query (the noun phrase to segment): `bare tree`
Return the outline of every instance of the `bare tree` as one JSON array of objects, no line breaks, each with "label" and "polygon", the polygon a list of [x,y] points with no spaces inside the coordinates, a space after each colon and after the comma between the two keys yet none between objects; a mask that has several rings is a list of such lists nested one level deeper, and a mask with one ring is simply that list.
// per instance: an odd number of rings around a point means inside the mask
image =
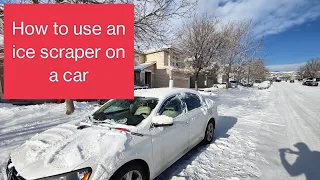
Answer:
[{"label": "bare tree", "polygon": [[171,41],[172,37],[170,35],[172,32],[172,26],[171,21],[175,19],[191,17],[196,7],[198,0],[7,0],[8,3],[22,3],[45,4],[59,3],[68,4],[134,4],[134,24],[135,44],[136,46],[149,47],[166,44]]},{"label": "bare tree", "polygon": [[231,87],[229,81],[231,73],[237,74],[238,73],[243,73],[244,71],[243,67],[246,66],[248,67],[248,74],[250,74],[250,65],[255,59],[257,53],[261,48],[263,42],[262,38],[258,38],[254,36],[252,32],[250,32],[251,25],[251,21],[241,21],[237,22],[230,22],[222,27],[222,31],[224,32],[226,40],[226,46],[221,54],[220,59],[221,68],[222,72],[226,75],[227,79],[227,87]]},{"label": "bare tree", "polygon": [[65,100],[66,104],[66,114],[69,115],[73,113],[75,109],[74,105],[73,100],[67,99]]},{"label": "bare tree", "polygon": [[220,21],[219,19],[210,17],[206,15],[202,15],[200,16],[194,16],[194,18],[189,21],[185,22],[181,29],[178,32],[178,37],[179,41],[178,45],[182,51],[182,56],[186,58],[186,63],[188,64],[191,75],[195,76],[195,88],[198,89],[198,80],[200,72],[207,72],[211,70],[215,66],[216,58],[219,53],[219,50],[223,48],[224,39],[221,33],[218,28]]},{"label": "bare tree", "polygon": [[[193,13],[196,7],[198,0],[30,0],[7,0],[6,3],[23,3],[44,4],[63,3],[86,4],[134,4],[134,24],[135,46],[141,46],[148,47],[161,44],[167,44],[170,39],[169,35],[172,29],[170,21],[173,19],[188,17]],[[74,110],[74,105],[72,100],[66,100],[66,114],[71,114]],[[0,18],[3,19],[3,9],[0,9]]]},{"label": "bare tree", "polygon": [[300,78],[301,79],[305,78],[305,65],[301,65],[303,66],[300,66],[297,72],[299,74]]},{"label": "bare tree", "polygon": [[245,65],[238,63],[240,64],[236,64],[233,69],[233,72],[235,80],[236,81],[240,82],[241,80],[245,78],[246,72],[246,66],[243,66]]},{"label": "bare tree", "polygon": [[304,66],[300,67],[299,72],[300,70],[300,72],[303,77],[314,78],[319,76],[320,74],[320,57],[316,57],[318,58],[314,58],[308,61],[307,62]]},{"label": "bare tree", "polygon": [[251,71],[251,78],[255,80],[265,80],[266,76],[268,72],[268,70],[265,65],[264,62],[264,60],[260,58],[256,58],[254,62],[250,63],[250,66],[249,64]]}]

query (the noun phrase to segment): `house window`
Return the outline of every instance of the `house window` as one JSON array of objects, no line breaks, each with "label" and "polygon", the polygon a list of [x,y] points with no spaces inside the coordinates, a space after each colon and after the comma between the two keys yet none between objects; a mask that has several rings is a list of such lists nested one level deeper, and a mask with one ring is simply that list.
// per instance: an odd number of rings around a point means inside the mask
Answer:
[{"label": "house window", "polygon": [[140,83],[140,72],[139,71],[135,71],[134,74],[134,84],[136,85]]},{"label": "house window", "polygon": [[174,60],[174,66],[179,68],[183,68],[182,67],[181,61],[180,63],[178,57],[175,57]]}]

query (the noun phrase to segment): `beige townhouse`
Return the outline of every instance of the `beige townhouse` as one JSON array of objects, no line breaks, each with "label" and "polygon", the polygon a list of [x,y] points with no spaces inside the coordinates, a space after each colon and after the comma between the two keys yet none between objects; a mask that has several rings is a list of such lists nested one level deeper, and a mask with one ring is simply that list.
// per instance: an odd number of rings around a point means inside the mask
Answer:
[{"label": "beige townhouse", "polygon": [[135,85],[146,86],[152,88],[165,87],[169,87],[170,79],[174,87],[190,88],[190,76],[184,72],[184,64],[179,57],[179,51],[177,48],[170,46],[163,48],[145,51],[135,51],[135,58],[134,79]]}]

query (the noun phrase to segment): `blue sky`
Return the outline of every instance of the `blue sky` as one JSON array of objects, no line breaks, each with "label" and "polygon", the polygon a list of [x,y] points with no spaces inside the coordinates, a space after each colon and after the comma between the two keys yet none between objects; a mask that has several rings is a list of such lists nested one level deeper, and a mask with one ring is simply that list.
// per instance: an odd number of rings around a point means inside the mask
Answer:
[{"label": "blue sky", "polygon": [[253,31],[256,35],[265,37],[265,44],[263,50],[263,54],[267,54],[265,62],[270,71],[285,71],[296,70],[303,63],[311,58],[320,56],[320,0],[199,0],[198,13],[207,13],[213,16],[221,18],[225,22],[232,20],[253,19]]},{"label": "blue sky", "polygon": [[266,58],[266,65],[272,65],[270,69],[281,70],[290,70],[294,70],[300,65],[306,61],[312,58],[320,56],[320,18],[317,18],[316,20],[303,23],[303,24],[295,26],[283,32],[278,34],[272,35],[266,37],[266,42],[264,50],[266,53],[270,53]]}]

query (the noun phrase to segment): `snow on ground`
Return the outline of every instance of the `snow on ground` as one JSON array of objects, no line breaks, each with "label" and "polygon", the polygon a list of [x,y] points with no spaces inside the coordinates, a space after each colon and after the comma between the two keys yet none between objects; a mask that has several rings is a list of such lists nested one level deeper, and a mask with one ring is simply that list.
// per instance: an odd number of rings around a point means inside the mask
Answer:
[{"label": "snow on ground", "polygon": [[253,121],[257,121],[256,114],[257,112],[262,111],[265,106],[265,100],[269,92],[267,91],[258,91],[254,89],[237,89],[221,90],[217,102],[219,104],[218,111],[220,116],[217,122],[217,129],[215,133],[215,140],[211,145],[203,147],[196,147],[166,171],[158,178],[159,180],[174,179],[227,179],[231,180],[246,179],[252,179],[259,178],[262,173],[257,164],[268,164],[265,158],[257,150],[254,137],[250,137],[250,133],[255,134],[257,123],[247,123]]},{"label": "snow on ground", "polygon": [[282,82],[280,83],[275,83],[268,89],[263,90],[249,89],[238,89],[222,90],[217,101],[220,104],[218,110],[220,117],[217,123],[216,138],[212,144],[205,147],[196,147],[190,152],[162,174],[158,179],[160,180],[173,179],[177,180],[194,179],[224,179],[229,180],[252,179],[273,179],[278,180],[297,179],[318,180],[320,176],[320,109],[320,87],[312,87],[302,86],[301,83],[290,83]]},{"label": "snow on ground", "polygon": [[[319,179],[320,175],[319,167],[320,157],[320,87],[309,87],[303,86],[299,83],[292,83],[280,82],[272,85],[269,89],[259,90],[252,88],[231,89],[219,91],[219,96],[208,96],[218,103],[218,111],[220,116],[217,122],[214,142],[209,145],[195,148],[160,175],[156,180],[214,179],[239,180],[246,179],[277,179],[281,180],[294,179],[305,179],[310,180]],[[4,167],[8,156],[11,151],[35,134],[58,124],[72,120],[77,121],[82,119],[87,113],[95,108],[92,104],[82,103],[76,103],[77,109],[76,113],[70,116],[64,116],[64,104],[51,104],[31,106],[15,106],[0,104],[0,167]]]}]

